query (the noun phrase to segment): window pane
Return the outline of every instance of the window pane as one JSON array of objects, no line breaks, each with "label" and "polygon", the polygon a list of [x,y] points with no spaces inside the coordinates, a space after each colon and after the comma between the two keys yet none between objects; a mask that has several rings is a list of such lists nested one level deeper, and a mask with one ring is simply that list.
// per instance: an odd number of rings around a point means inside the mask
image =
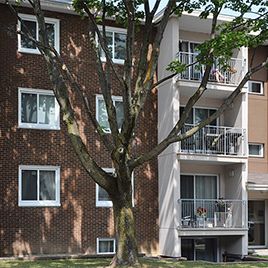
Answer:
[{"label": "window pane", "polygon": [[248,239],[249,245],[254,245],[256,246],[265,245],[265,202],[263,201],[248,201],[248,224],[249,228],[248,233]]},{"label": "window pane", "polygon": [[21,122],[26,123],[37,123],[37,96],[36,94],[22,93],[21,96]]},{"label": "window pane", "polygon": [[179,48],[180,52],[188,52],[188,43],[189,42],[181,41],[179,43]]},{"label": "window pane", "polygon": [[[191,111],[187,119],[186,120],[186,124],[193,124],[193,109],[191,109]],[[181,116],[185,108],[186,107],[180,107],[180,116]]]},{"label": "window pane", "polygon": [[51,23],[46,23],[46,25],[45,23],[46,27],[49,43],[50,45],[55,47],[55,24]]},{"label": "window pane", "polygon": [[196,176],[195,186],[196,188],[196,198],[199,199],[216,199],[217,197],[217,177],[215,176]]},{"label": "window pane", "polygon": [[38,120],[40,124],[55,124],[55,98],[54,96],[46,95],[39,95],[39,107]]},{"label": "window pane", "polygon": [[186,257],[188,261],[189,260],[194,260],[194,240],[192,239],[182,239],[181,241],[181,245],[182,257]]},{"label": "window pane", "polygon": [[111,241],[99,241],[99,253],[105,253],[114,252],[114,243],[111,239]]},{"label": "window pane", "polygon": [[115,101],[116,116],[118,129],[121,129],[123,123],[124,117],[124,113],[123,102],[121,101]]},{"label": "window pane", "polygon": [[199,45],[196,43],[190,43],[190,52],[192,53],[196,53],[197,52],[196,47]]},{"label": "window pane", "polygon": [[195,242],[195,248],[196,256],[196,260],[201,260],[214,262],[217,258],[216,259],[217,250],[216,239],[196,239]]},{"label": "window pane", "polygon": [[115,53],[114,58],[116,59],[120,59],[124,60],[125,59],[126,51],[126,34],[119,33],[115,33]]},{"label": "window pane", "polygon": [[250,92],[257,93],[261,93],[261,84],[260,83],[252,82],[251,82],[249,86]]},{"label": "window pane", "polygon": [[99,185],[98,190],[98,201],[111,201],[108,194],[106,190],[105,190],[101,187]]},{"label": "window pane", "polygon": [[195,108],[195,124],[198,124],[199,123],[208,117],[208,109]]},{"label": "window pane", "polygon": [[108,131],[110,130],[110,126],[109,126],[107,110],[106,111],[105,103],[103,99],[99,99],[98,102],[98,121],[100,125],[104,131]]},{"label": "window pane", "polygon": [[261,155],[261,145],[255,144],[249,144],[249,155]]},{"label": "window pane", "polygon": [[37,200],[37,171],[35,170],[22,170],[22,200]]},{"label": "window pane", "polygon": [[194,176],[190,175],[182,175],[181,178],[181,188],[180,186],[181,198],[184,199],[193,199],[194,197]]},{"label": "window pane", "polygon": [[40,171],[40,175],[39,173],[40,179],[40,200],[56,200],[56,195],[55,190],[56,192],[55,179],[55,171]]},{"label": "window pane", "polygon": [[[217,119],[213,120],[210,124],[210,125],[215,126],[217,126]],[[209,116],[213,115],[216,111],[217,110],[211,109],[209,111]]]},{"label": "window pane", "polygon": [[[36,39],[36,29],[37,25],[36,22],[32,21],[23,20],[23,24],[21,24],[21,31],[27,34],[28,32],[29,31],[33,38]],[[21,35],[21,47],[25,48],[36,49],[36,46],[33,41],[29,40],[25,35]]]},{"label": "window pane", "polygon": [[[111,58],[112,58],[113,48],[113,33],[111,32],[106,31],[106,40],[108,48],[109,49]],[[101,56],[102,58],[106,58],[105,55],[104,51],[102,49],[100,44],[99,46],[101,50]]]}]

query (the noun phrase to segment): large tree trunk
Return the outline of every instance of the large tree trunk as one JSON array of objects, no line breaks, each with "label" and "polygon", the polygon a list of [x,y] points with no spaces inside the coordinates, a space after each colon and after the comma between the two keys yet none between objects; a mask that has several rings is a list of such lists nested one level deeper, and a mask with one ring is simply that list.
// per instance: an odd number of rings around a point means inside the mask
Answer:
[{"label": "large tree trunk", "polygon": [[125,198],[120,198],[113,201],[113,205],[115,225],[115,229],[117,241],[117,249],[116,254],[113,260],[111,265],[112,267],[125,265],[128,266],[134,266],[139,264],[138,259],[138,253],[136,237],[136,233],[135,222],[133,213],[132,194],[128,193],[129,194],[125,194]]}]

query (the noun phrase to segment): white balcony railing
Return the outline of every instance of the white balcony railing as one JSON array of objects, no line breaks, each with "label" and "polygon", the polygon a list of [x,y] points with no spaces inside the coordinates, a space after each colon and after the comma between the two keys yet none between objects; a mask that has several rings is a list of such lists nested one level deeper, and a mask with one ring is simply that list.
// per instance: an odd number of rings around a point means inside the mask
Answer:
[{"label": "white balcony railing", "polygon": [[[243,76],[243,60],[236,58],[232,58],[227,64],[228,68],[224,68],[220,63],[216,61],[213,65],[211,73],[209,79],[210,82],[214,82],[228,84],[237,85],[241,80]],[[193,80],[201,80],[205,67],[197,63],[196,63],[180,74],[180,79]],[[181,63],[186,65],[191,64],[196,62],[196,56],[199,54],[195,53],[183,52],[179,52],[179,59]]]},{"label": "white balcony railing", "polygon": [[[246,130],[241,128],[232,127],[210,126],[206,126],[200,130],[192,136],[180,142],[182,143],[180,148],[181,152],[205,154],[212,155],[216,154],[234,156],[245,156],[246,152],[246,143],[245,136]],[[189,124],[185,124],[181,132],[184,133],[191,129],[195,125]]]},{"label": "white balcony railing", "polygon": [[243,200],[234,200],[212,199],[179,199],[178,203],[180,211],[179,229],[188,228],[194,228],[218,229],[222,229],[247,228],[247,202]]}]

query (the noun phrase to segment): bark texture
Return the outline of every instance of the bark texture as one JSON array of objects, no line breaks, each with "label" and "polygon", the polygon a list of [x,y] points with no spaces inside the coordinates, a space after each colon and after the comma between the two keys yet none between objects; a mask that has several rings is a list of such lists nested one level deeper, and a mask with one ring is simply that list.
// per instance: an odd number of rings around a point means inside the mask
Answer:
[{"label": "bark texture", "polygon": [[128,265],[135,266],[139,264],[138,259],[138,246],[137,248],[135,221],[133,213],[132,200],[132,196],[128,196],[125,200],[119,200],[113,201],[114,217],[117,241],[117,248],[116,255],[112,262],[112,267],[119,266]]}]

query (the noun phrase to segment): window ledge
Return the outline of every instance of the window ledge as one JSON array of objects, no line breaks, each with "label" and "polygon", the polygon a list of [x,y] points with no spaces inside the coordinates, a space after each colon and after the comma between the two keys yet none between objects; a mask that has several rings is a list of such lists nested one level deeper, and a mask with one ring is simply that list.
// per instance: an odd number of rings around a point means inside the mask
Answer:
[{"label": "window ledge", "polygon": [[48,127],[38,125],[26,124],[20,124],[19,123],[18,128],[27,129],[45,130],[60,130],[60,127],[52,127],[46,126]]},{"label": "window ledge", "polygon": [[112,201],[97,201],[96,203],[96,207],[101,207],[112,208],[113,206]]},{"label": "window ledge", "polygon": [[40,51],[38,50],[40,49],[33,49],[22,48],[18,49],[19,54],[20,53],[29,54],[41,55]]},{"label": "window ledge", "polygon": [[40,201],[20,201],[19,203],[19,207],[59,207],[61,206],[60,202],[56,201],[42,201],[44,202]]}]

